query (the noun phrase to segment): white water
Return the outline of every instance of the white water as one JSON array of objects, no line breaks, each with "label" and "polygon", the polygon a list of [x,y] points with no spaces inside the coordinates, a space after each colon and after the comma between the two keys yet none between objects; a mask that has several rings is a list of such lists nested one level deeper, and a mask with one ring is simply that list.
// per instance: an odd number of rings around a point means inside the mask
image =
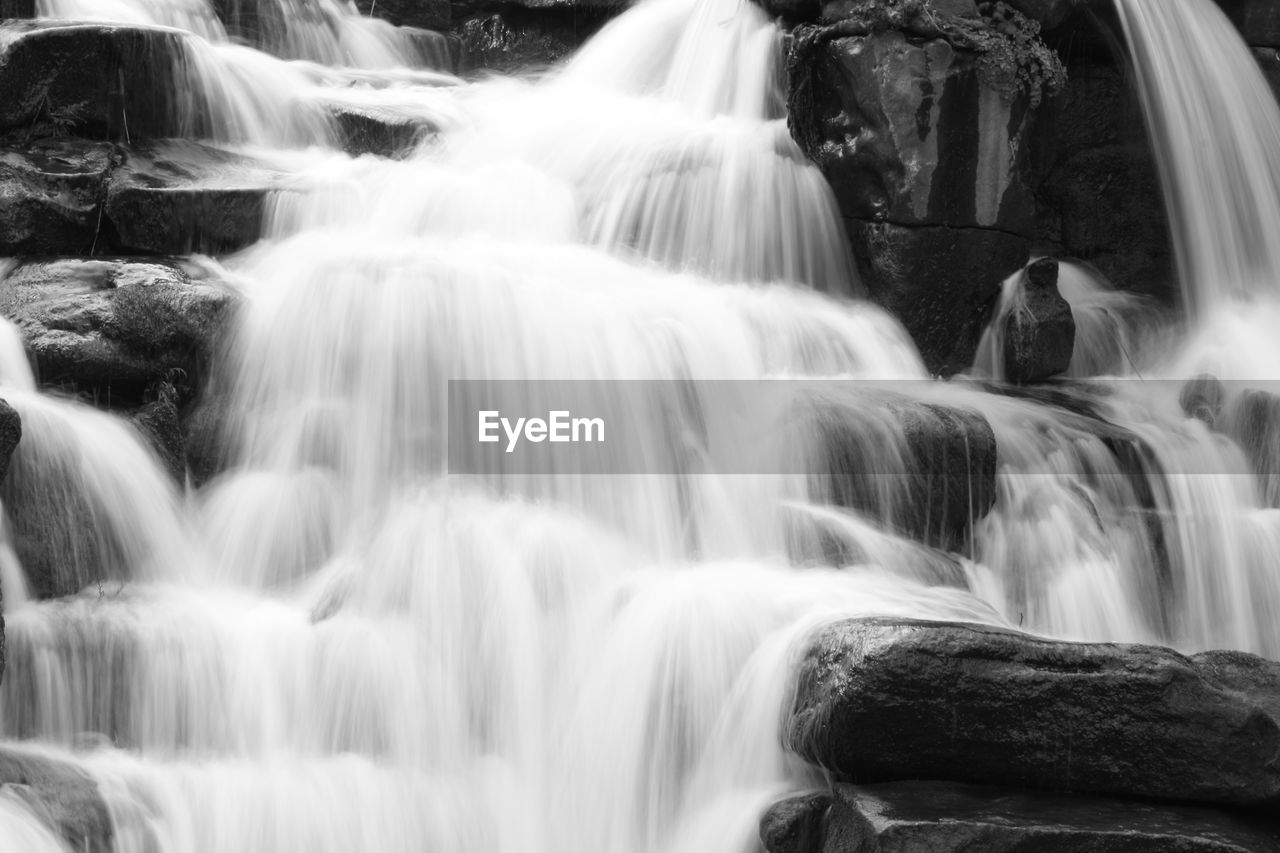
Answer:
[{"label": "white water", "polygon": [[[1244,648],[1278,655],[1280,513],[1263,509],[1240,450],[1177,409],[1177,384],[1092,401],[1110,422],[1143,438],[1157,462],[1145,476],[1125,477],[1089,419],[965,386],[933,384],[900,326],[875,308],[830,295],[858,292],[828,189],[790,140],[780,108],[777,31],[754,6],[734,0],[645,0],[544,80],[476,82],[285,63],[200,30],[198,8],[154,5],[149,22],[187,27],[212,57],[238,55],[223,96],[230,110],[249,110],[236,139],[291,177],[274,201],[264,241],[224,263],[247,302],[215,386],[226,399],[229,472],[197,492],[177,495],[131,429],[79,406],[36,394],[10,327],[0,325],[0,374],[28,429],[5,494],[48,496],[40,511],[69,543],[61,571],[86,591],[57,601],[30,601],[4,576],[9,662],[0,694],[0,732],[73,754],[97,779],[113,816],[117,853],[349,853],[356,851],[747,853],[759,811],[783,790],[814,781],[777,743],[791,665],[808,630],[825,620],[864,613],[1005,623],[1058,636]],[[978,409],[991,421],[1000,447],[999,499],[961,555],[945,555],[887,532],[872,518],[812,504],[807,474],[717,474],[714,461],[755,449],[760,429],[703,391],[605,384],[593,402],[609,421],[639,424],[635,445],[606,448],[580,472],[446,474],[448,379],[748,379],[797,377],[893,380],[895,394]],[[334,150],[330,127],[297,122],[339,86],[348,104],[412,114],[442,130],[403,159],[351,158]],[[1109,346],[1129,325],[1129,307],[1095,284],[1063,282],[1084,334],[1074,372],[1130,372]],[[25,812],[0,798],[0,845],[59,850]],[[900,427],[881,422],[872,448],[892,475],[905,463]],[[813,438],[768,422],[765,451],[785,463]],[[829,566],[833,543],[856,559]],[[675,473],[619,476],[618,468]]]}]

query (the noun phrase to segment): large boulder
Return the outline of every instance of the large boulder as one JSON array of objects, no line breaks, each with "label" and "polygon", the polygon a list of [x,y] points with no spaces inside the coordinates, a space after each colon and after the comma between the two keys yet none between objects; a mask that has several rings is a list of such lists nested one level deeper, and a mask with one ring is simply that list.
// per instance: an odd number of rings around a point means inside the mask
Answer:
[{"label": "large boulder", "polygon": [[821,497],[829,503],[854,509],[902,534],[936,547],[956,549],[964,542],[972,523],[984,517],[994,503],[997,454],[995,435],[986,420],[976,411],[919,400],[873,387],[851,391],[847,398],[828,398],[813,407],[812,421],[819,443],[819,458],[813,463],[821,473],[814,478]]},{"label": "large boulder", "polygon": [[1270,853],[1280,850],[1280,829],[1256,819],[1207,808],[1159,805],[1141,801],[1115,800],[931,781],[911,781],[867,786],[836,785],[825,815],[827,833],[818,845],[797,850],[786,846],[769,846],[770,838],[764,837],[767,853],[977,853],[1022,853],[1026,851],[1054,851],[1082,853]]},{"label": "large boulder", "polygon": [[884,222],[846,220],[846,227],[862,281],[870,297],[900,319],[913,338],[927,367],[935,374],[952,375],[971,366],[984,329],[992,317],[1003,279],[1026,264],[1030,256],[1028,240],[996,229],[905,226]]},{"label": "large boulder", "polygon": [[199,386],[223,330],[237,303],[236,292],[195,265],[160,260],[147,262],[116,259],[39,261],[20,264],[0,281],[0,313],[19,325],[41,385],[66,388],[113,405],[136,405],[147,402],[147,389],[167,379],[186,392]]},{"label": "large boulder", "polygon": [[1001,6],[984,18],[957,10],[850,2],[824,6],[821,26],[798,26],[788,60],[788,118],[793,137],[831,183],[864,280],[872,298],[899,316],[921,349],[927,365],[936,372],[953,373],[969,365],[1000,282],[1026,262],[1035,225],[1028,141],[1036,105],[1063,85],[1062,67],[1038,37],[1037,25]]},{"label": "large boulder", "polygon": [[121,164],[112,175],[105,203],[105,217],[116,251],[176,255],[194,253],[214,254],[235,251],[256,242],[260,236],[268,198],[280,176],[251,158],[192,142],[173,140],[121,150]]},{"label": "large boulder", "polygon": [[1068,643],[979,625],[857,618],[833,624],[815,633],[800,665],[793,709],[785,727],[790,749],[844,778],[866,782],[917,779],[938,779],[1234,805],[1280,807],[1280,664],[1240,655],[1189,658],[1167,649],[1135,645]]},{"label": "large boulder", "polygon": [[1058,291],[1058,263],[1051,259],[1041,259],[1030,265],[1019,282],[1020,291],[1007,312],[1001,319],[1003,350],[1001,354],[1005,378],[1017,384],[1032,384],[1066,372],[1072,360],[1075,337],[1075,322],[1071,307]]},{"label": "large boulder", "polygon": [[184,36],[177,30],[94,24],[40,22],[6,23],[0,37],[0,130],[43,128],[58,134],[76,133],[89,138],[129,139],[182,135],[199,130],[199,113],[193,111]]},{"label": "large boulder", "polygon": [[0,786],[20,796],[35,814],[68,845],[68,849],[77,853],[112,853],[114,832],[111,817],[97,782],[84,771],[70,762],[38,751],[5,746],[0,748]]},{"label": "large boulder", "polygon": [[106,184],[113,168],[116,156],[115,148],[108,143],[58,137],[32,138],[20,131],[0,139],[0,256],[89,254],[100,238]]}]

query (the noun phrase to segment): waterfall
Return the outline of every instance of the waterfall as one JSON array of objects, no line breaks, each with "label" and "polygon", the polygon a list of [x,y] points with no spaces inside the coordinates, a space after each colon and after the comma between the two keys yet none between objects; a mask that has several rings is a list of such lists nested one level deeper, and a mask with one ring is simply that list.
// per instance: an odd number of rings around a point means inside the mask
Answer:
[{"label": "waterfall", "polygon": [[1280,249],[1273,237],[1280,220],[1280,157],[1271,141],[1280,136],[1280,107],[1250,50],[1221,9],[1210,0],[1169,3],[1161,0],[1117,0],[1116,5],[1133,58],[1133,66],[1169,212],[1183,300],[1194,318],[1204,323],[1236,300],[1275,302],[1280,296]]},{"label": "waterfall", "polygon": [[[9,661],[0,688],[0,745],[55,755],[90,774],[109,809],[116,853],[554,853],[750,853],[760,810],[778,795],[819,781],[778,742],[797,654],[809,632],[834,618],[867,615],[974,621],[1064,637],[1242,648],[1278,656],[1280,520],[1238,446],[1180,409],[1178,384],[1073,384],[1049,401],[975,381],[933,382],[900,323],[863,300],[832,192],[786,131],[779,28],[747,0],[645,0],[618,17],[567,62],[534,79],[462,79],[410,67],[386,28],[331,0],[256,4],[271,27],[251,39],[190,0],[44,0],[43,14],[179,28],[184,48],[175,87],[196,106],[183,132],[255,156],[278,172],[257,244],[209,264],[244,297],[207,392],[226,411],[215,439],[229,466],[199,490],[170,482],[140,432],[120,418],[36,389],[15,326],[0,323],[0,394],[22,414],[26,431],[1,494],[7,519],[0,548]],[[470,449],[452,453],[450,408],[478,400],[480,382],[505,382],[529,406],[543,387],[574,387],[592,413],[630,437],[530,475]],[[962,542],[922,543],[903,528],[916,495],[905,490],[918,455],[886,399],[912,414],[938,407],[989,422],[996,444],[993,508],[970,509]],[[1241,149],[1201,168],[1247,189],[1211,223],[1178,219],[1183,266],[1197,312],[1263,286],[1270,250],[1262,239],[1266,182],[1235,174],[1263,163],[1263,127],[1230,124]],[[1151,334],[1132,318],[1142,310],[1080,270],[1064,268],[1063,290],[1083,330],[1072,364],[1078,377],[1136,373]],[[333,106],[410,118],[428,130],[395,158],[344,153]],[[840,506],[828,481],[832,421],[878,478],[867,507]],[[18,798],[0,790],[0,848],[67,853]],[[1160,106],[1171,140],[1221,128],[1208,117]],[[1207,71],[1216,43],[1184,46],[1183,66]],[[1236,120],[1233,96],[1175,77]],[[1178,217],[1203,214],[1214,195],[1187,187],[1205,206],[1173,205]],[[1156,3],[1124,0],[1129,12],[1169,17]],[[1173,187],[1192,181],[1175,145]],[[1002,310],[1017,310],[1017,281],[1009,283]]]}]

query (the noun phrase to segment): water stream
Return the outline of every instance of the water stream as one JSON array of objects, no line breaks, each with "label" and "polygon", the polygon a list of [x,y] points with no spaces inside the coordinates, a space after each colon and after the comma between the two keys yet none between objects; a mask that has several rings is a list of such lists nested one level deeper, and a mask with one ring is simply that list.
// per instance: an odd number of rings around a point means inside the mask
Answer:
[{"label": "water stream", "polygon": [[[394,31],[335,1],[278,4],[284,29],[239,45],[201,2],[47,0],[43,14],[181,28],[195,58],[193,98],[224,104],[211,136],[287,172],[258,244],[219,267],[246,300],[213,386],[224,397],[229,471],[198,491],[177,489],[124,421],[37,392],[12,326],[0,326],[0,376],[26,430],[4,492],[6,502],[41,506],[67,578],[109,577],[70,599],[35,601],[8,549],[0,550],[9,663],[0,692],[0,731],[8,742],[70,758],[98,779],[112,814],[118,853],[351,853],[355,851],[746,853],[762,807],[813,773],[783,752],[777,736],[797,647],[812,627],[840,615],[873,614],[990,622],[1072,639],[1159,641],[1189,650],[1230,646],[1280,657],[1280,516],[1236,445],[1181,409],[1179,378],[1210,368],[1228,379],[1280,377],[1280,355],[1260,330],[1245,375],[1215,356],[1210,319],[1248,300],[1256,323],[1274,309],[1277,272],[1261,234],[1280,227],[1272,127],[1175,113],[1218,78],[1251,81],[1234,96],[1253,117],[1277,110],[1238,36],[1222,34],[1192,50],[1169,30],[1196,26],[1210,1],[1121,0],[1155,116],[1232,136],[1243,150],[1212,165],[1249,193],[1171,206],[1192,319],[1171,356],[1132,320],[1142,312],[1079,269],[1065,268],[1063,289],[1083,327],[1072,374],[1127,378],[1080,394],[1116,435],[1099,436],[1099,420],[962,382],[933,382],[898,322],[863,301],[830,190],[788,135],[780,86],[781,35],[760,10],[742,0],[645,0],[607,26],[564,66],[534,79],[464,80],[411,68]],[[871,393],[976,409],[993,425],[999,449],[996,504],[958,555],[913,543],[875,517],[821,504],[808,471],[786,465],[816,437],[801,430],[761,472],[717,470],[693,436],[715,436],[720,459],[747,448],[750,432],[686,380],[844,379],[835,392],[850,412],[867,411]],[[449,379],[595,379],[604,420],[637,424],[635,444],[607,447],[581,471],[448,473]],[[335,101],[426,118],[439,132],[399,159],[342,154],[321,104]],[[0,849],[65,852],[18,800],[0,794]],[[899,425],[869,415],[888,474],[900,473],[906,441]],[[1160,160],[1176,192],[1193,156],[1176,137]],[[1117,435],[1148,448],[1142,470],[1121,469],[1109,440]],[[612,380],[671,380],[649,394]],[[823,560],[835,537],[856,560]],[[31,535],[14,518],[4,536]]]}]

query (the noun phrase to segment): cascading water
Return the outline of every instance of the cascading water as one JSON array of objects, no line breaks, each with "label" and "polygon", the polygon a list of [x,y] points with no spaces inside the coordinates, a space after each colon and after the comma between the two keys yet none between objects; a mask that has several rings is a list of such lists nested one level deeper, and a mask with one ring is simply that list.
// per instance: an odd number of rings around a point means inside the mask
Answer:
[{"label": "cascading water", "polygon": [[[575,59],[536,82],[415,76],[401,70],[358,72],[280,61],[225,40],[204,6],[124,2],[101,16],[189,29],[194,47],[241,70],[196,75],[234,110],[293,125],[201,134],[248,145],[289,178],[271,202],[262,242],[223,262],[246,301],[214,387],[226,398],[228,472],[183,501],[132,429],[72,403],[37,394],[10,326],[0,327],[0,381],[30,428],[6,482],[7,542],[22,554],[23,511],[59,520],[58,584],[83,587],[105,559],[110,581],[50,602],[17,594],[12,563],[2,559],[9,652],[0,698],[0,732],[72,759],[95,777],[111,812],[117,853],[270,853],[595,850],[617,853],[754,850],[757,813],[779,792],[814,780],[777,742],[797,644],[822,621],[861,613],[1002,623],[1060,636],[1244,648],[1278,655],[1280,513],[1262,509],[1238,449],[1182,415],[1174,394],[1082,396],[1099,418],[959,384],[932,383],[903,329],[877,308],[827,295],[858,292],[829,188],[787,135],[778,78],[779,32],[754,5],[736,0],[647,0],[606,27]],[[824,505],[802,461],[821,438],[805,421],[747,426],[719,404],[716,381],[820,378],[890,381],[887,386],[830,385],[831,404],[856,413],[878,394],[981,411],[999,443],[998,499],[960,557],[912,542],[885,526],[895,520]],[[452,464],[448,443],[449,380],[583,380],[606,422],[636,424],[634,444],[606,447],[581,469],[519,475]],[[398,160],[337,152],[330,122],[296,122],[340,87],[347,105],[410,112],[440,131]],[[1076,355],[1079,374],[1132,371],[1139,354],[1107,350],[1108,328],[1128,328],[1128,304],[1083,278],[1065,294],[1095,331]],[[0,791],[0,847],[66,853],[20,803]],[[886,476],[900,478],[911,459],[901,426],[872,412],[861,421]],[[266,48],[330,65],[382,66],[353,48],[297,47],[291,36]],[[761,473],[717,470],[716,460],[761,450],[756,433],[777,429]],[[1142,475],[1118,466],[1115,442],[1150,448]],[[312,3],[301,20],[329,20],[331,5]]]}]

